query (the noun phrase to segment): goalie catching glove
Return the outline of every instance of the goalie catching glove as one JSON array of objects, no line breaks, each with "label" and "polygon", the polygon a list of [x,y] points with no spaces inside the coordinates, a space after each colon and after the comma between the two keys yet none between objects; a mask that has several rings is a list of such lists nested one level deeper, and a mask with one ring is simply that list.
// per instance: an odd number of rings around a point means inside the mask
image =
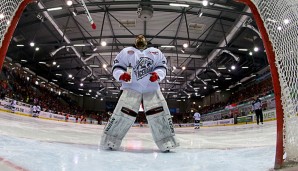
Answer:
[{"label": "goalie catching glove", "polygon": [[159,78],[158,74],[156,72],[152,72],[151,74],[150,72],[151,76],[149,80],[152,82],[154,82],[158,80]]}]

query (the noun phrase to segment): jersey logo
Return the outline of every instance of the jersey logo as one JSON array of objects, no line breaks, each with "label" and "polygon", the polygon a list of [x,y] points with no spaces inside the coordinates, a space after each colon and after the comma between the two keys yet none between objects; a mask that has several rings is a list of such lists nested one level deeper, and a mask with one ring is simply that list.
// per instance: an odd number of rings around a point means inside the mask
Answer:
[{"label": "jersey logo", "polygon": [[134,51],[132,50],[130,50],[126,52],[130,55],[133,55],[134,53]]},{"label": "jersey logo", "polygon": [[152,72],[154,68],[153,67],[153,62],[154,64],[153,60],[147,57],[141,57],[137,62],[137,63],[134,69],[135,74],[137,78],[137,80],[139,80],[146,76],[147,75],[151,72]]}]

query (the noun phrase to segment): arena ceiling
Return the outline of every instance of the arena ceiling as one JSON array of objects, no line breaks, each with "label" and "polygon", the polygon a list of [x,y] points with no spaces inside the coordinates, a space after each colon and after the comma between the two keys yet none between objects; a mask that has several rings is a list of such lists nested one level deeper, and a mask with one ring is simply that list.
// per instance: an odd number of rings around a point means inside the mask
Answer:
[{"label": "arena ceiling", "polygon": [[[160,83],[166,98],[183,98],[187,97],[198,98],[216,91],[225,91],[229,88],[236,86],[252,77],[255,73],[268,65],[263,45],[251,13],[245,5],[231,0],[209,0],[205,7],[202,0],[187,0],[181,1],[161,0],[157,1],[149,0],[84,0],[87,7],[97,27],[93,30],[81,4],[81,0],[72,0],[73,4],[69,7],[64,0],[41,0],[36,3],[29,4],[25,10],[16,29],[7,54],[15,63],[19,63],[23,68],[27,68],[48,81],[77,94],[104,97],[118,97],[120,83],[114,80],[111,73],[112,61],[120,50],[133,44],[135,36],[139,34],[144,34],[150,42],[150,46],[158,48],[163,52],[168,61],[168,76]],[[172,6],[169,3],[175,3],[187,5],[189,7]],[[260,49],[257,52],[253,50],[256,46]],[[106,41],[106,46],[102,46],[102,41]],[[31,41],[35,43],[34,47],[30,46]],[[232,70],[231,65],[235,65],[236,69]],[[183,47],[184,43],[188,44],[187,48]],[[52,10],[60,6],[60,10]]]}]

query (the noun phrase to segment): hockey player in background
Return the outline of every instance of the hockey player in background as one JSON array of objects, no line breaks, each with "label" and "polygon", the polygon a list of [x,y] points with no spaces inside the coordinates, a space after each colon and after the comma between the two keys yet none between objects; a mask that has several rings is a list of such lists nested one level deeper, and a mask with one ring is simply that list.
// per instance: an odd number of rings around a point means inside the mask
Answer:
[{"label": "hockey player in background", "polygon": [[16,100],[13,99],[11,102],[11,112],[14,113],[15,112],[17,103]]},{"label": "hockey player in background", "polygon": [[123,138],[134,123],[139,110],[140,104],[143,103],[145,115],[152,132],[153,138],[156,144],[161,151],[166,152],[173,148],[179,146],[179,144],[176,140],[172,119],[166,102],[160,90],[159,82],[163,80],[166,77],[167,63],[166,59],[160,50],[152,47],[147,48],[147,43],[146,38],[142,35],[138,35],[135,40],[135,47],[128,47],[123,49],[115,58],[113,68],[113,76],[117,81],[121,81],[122,83],[121,89],[122,93],[112,115],[109,120],[104,130],[101,140],[100,146],[104,149],[119,149]]},{"label": "hockey player in background", "polygon": [[38,105],[40,104],[36,105],[36,112],[38,118],[41,110],[41,109],[40,105]]},{"label": "hockey player in background", "polygon": [[38,116],[37,113],[37,106],[34,104],[32,107],[32,117],[37,117]]},{"label": "hockey player in background", "polygon": [[195,112],[193,116],[194,120],[194,124],[195,128],[193,129],[200,129],[200,120],[201,116],[199,112]]}]

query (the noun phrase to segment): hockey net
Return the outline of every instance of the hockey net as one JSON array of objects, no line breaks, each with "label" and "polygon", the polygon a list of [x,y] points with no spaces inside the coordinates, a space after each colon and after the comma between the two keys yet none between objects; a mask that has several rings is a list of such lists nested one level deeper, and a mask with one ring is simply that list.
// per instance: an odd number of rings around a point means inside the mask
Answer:
[{"label": "hockey net", "polygon": [[261,33],[271,70],[272,77],[277,105],[277,138],[276,157],[275,168],[279,168],[283,166],[283,164],[290,164],[292,163],[297,164],[298,160],[298,86],[298,31],[297,27],[298,23],[298,0],[276,0],[272,1],[264,0],[238,0],[245,3],[251,8],[251,9]]},{"label": "hockey net", "polygon": [[3,0],[5,1],[1,1],[0,6],[0,62],[0,68],[1,68],[12,36],[18,21],[23,11],[27,4],[31,2],[33,0]]}]

